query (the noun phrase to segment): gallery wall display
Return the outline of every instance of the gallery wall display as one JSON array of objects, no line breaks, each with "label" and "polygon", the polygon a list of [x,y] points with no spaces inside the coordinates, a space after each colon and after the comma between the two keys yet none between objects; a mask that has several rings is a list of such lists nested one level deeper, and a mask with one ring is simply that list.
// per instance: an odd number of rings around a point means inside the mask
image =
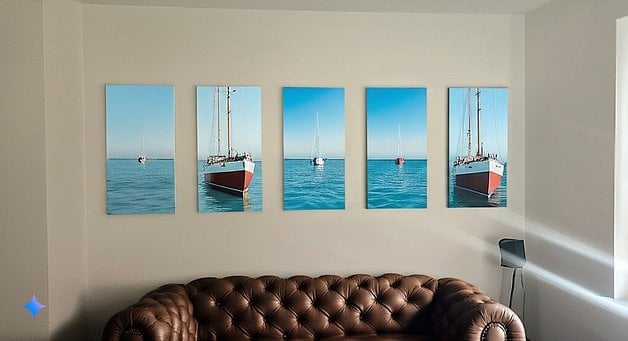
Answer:
[{"label": "gallery wall display", "polygon": [[107,214],[134,214],[175,213],[174,120],[174,87],[167,85],[111,85],[106,85],[106,131]]},{"label": "gallery wall display", "polygon": [[366,89],[367,143],[367,208],[371,209],[384,208],[427,208],[427,200],[426,95],[426,88],[391,88],[371,87]]},{"label": "gallery wall display", "polygon": [[262,211],[262,170],[261,137],[261,88],[251,86],[243,87],[221,86],[197,86],[197,128],[198,212],[255,211]]},{"label": "gallery wall display", "polygon": [[310,210],[345,209],[345,133],[344,88],[283,87],[284,179],[284,210]]},{"label": "gallery wall display", "polygon": [[507,207],[508,150],[507,146],[508,136],[508,88],[449,88],[449,194],[448,207]]}]

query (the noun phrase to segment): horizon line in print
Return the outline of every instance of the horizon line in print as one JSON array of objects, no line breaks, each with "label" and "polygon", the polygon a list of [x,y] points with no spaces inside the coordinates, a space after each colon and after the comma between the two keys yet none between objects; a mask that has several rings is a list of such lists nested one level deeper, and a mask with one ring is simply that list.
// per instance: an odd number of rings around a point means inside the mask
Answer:
[{"label": "horizon line in print", "polygon": [[175,166],[174,143],[174,85],[139,85],[105,84],[106,122],[107,214],[166,214],[175,212]]},{"label": "horizon line in print", "polygon": [[367,145],[367,209],[397,208],[427,208],[427,177],[426,100],[426,88],[414,87],[367,87],[366,92]]},{"label": "horizon line in print", "polygon": [[212,212],[262,211],[262,159],[261,136],[261,87],[255,86],[197,86],[197,186],[198,209],[199,213]]},{"label": "horizon line in print", "polygon": [[326,87],[283,87],[283,124],[284,172],[283,176],[284,210],[312,210],[345,209],[345,135],[344,88]]},{"label": "horizon line in print", "polygon": [[448,207],[454,208],[461,207],[507,207],[508,151],[508,88],[502,87],[473,87],[471,88],[449,88],[448,109],[449,130],[448,165],[449,174],[448,179]]}]

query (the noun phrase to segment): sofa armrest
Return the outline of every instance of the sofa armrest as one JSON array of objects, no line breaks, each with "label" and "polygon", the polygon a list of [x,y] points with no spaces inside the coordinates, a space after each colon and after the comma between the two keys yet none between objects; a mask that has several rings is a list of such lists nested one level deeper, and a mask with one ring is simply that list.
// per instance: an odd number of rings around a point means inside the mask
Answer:
[{"label": "sofa armrest", "polygon": [[429,319],[428,327],[432,335],[438,340],[495,341],[526,341],[524,326],[516,314],[509,308],[493,300],[474,286],[461,280],[452,278],[439,279],[439,284],[434,296],[432,313]]},{"label": "sofa armrest", "polygon": [[197,322],[193,316],[193,308],[185,286],[180,284],[170,284],[161,287],[147,294],[137,303],[113,315],[106,324],[103,334],[103,341],[122,341],[141,340],[170,341],[178,340],[197,341]]}]

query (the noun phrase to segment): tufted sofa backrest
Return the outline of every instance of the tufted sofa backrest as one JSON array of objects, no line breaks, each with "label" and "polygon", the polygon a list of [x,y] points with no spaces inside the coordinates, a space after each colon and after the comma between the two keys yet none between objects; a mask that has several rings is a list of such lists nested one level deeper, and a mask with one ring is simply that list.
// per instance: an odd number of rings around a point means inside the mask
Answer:
[{"label": "tufted sofa backrest", "polygon": [[431,277],[422,275],[403,276],[396,274],[387,274],[382,276],[356,275],[345,278],[331,275],[315,278],[303,276],[297,276],[285,279],[273,276],[254,278],[239,276],[220,278],[204,278],[195,280],[186,285],[194,308],[194,316],[198,322],[198,340],[254,340],[270,338],[313,339],[336,336],[386,334],[417,334],[425,332],[426,317],[439,281]]}]

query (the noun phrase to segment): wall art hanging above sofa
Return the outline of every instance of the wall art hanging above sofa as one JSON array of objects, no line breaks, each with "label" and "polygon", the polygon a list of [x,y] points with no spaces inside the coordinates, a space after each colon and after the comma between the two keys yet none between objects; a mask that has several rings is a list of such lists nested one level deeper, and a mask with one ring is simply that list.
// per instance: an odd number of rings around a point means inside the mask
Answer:
[{"label": "wall art hanging above sofa", "polygon": [[396,88],[370,87],[366,90],[367,148],[367,208],[427,208],[427,201],[426,96],[426,88]]},{"label": "wall art hanging above sofa", "polygon": [[448,207],[507,207],[508,147],[508,88],[449,88],[449,194]]},{"label": "wall art hanging above sofa", "polygon": [[283,91],[284,175],[284,210],[304,210],[345,209],[345,139],[344,88],[285,87]]},{"label": "wall art hanging above sofa", "polygon": [[174,87],[167,85],[111,85],[106,85],[106,132],[107,214],[134,214],[175,213],[174,122]]},{"label": "wall art hanging above sofa", "polygon": [[252,86],[242,87],[220,86],[197,86],[197,154],[198,176],[198,212],[255,211],[262,211],[262,165],[261,142],[261,88]]}]

